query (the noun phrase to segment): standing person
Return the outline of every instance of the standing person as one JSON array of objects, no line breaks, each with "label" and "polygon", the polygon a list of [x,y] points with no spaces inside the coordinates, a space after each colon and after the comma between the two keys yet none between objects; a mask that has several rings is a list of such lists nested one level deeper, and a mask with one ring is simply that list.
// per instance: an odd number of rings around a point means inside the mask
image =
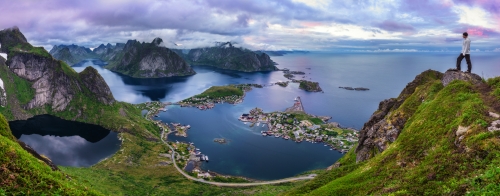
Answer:
[{"label": "standing person", "polygon": [[471,41],[468,37],[468,33],[464,31],[463,35],[464,41],[463,40],[462,50],[459,56],[458,55],[456,66],[458,71],[462,70],[461,69],[461,62],[463,59],[465,57],[468,67],[467,73],[470,73],[472,67],[470,57],[470,45]]}]

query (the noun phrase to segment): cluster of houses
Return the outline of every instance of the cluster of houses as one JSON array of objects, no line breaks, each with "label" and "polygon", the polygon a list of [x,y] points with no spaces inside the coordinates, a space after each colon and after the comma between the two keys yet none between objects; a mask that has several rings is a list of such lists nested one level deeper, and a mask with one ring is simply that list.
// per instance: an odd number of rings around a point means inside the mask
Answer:
[{"label": "cluster of houses", "polygon": [[337,150],[341,152],[346,152],[354,146],[358,139],[358,132],[354,129],[341,128],[337,123],[331,123],[319,125],[312,123],[310,119],[300,120],[295,118],[294,114],[285,112],[264,113],[260,108],[254,108],[247,114],[242,114],[239,118],[240,121],[253,123],[250,125],[256,125],[265,124],[269,127],[267,131],[262,131],[262,136],[273,136],[277,138],[290,139],[294,140],[296,142],[300,142],[305,141],[315,143],[323,142],[326,146],[330,146],[332,150]]},{"label": "cluster of houses", "polygon": [[224,97],[216,98],[210,98],[210,96],[204,97],[192,97],[184,100],[180,102],[179,103],[181,107],[196,107],[201,110],[206,110],[214,108],[216,103],[224,103],[224,102],[232,104],[237,104],[242,102],[243,100],[243,96],[233,95]]}]

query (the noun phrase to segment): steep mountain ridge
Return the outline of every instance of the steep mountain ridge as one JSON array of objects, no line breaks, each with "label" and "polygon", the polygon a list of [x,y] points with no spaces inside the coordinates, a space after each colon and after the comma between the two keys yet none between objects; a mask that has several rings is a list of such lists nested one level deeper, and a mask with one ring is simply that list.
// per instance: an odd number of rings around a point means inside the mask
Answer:
[{"label": "steep mountain ridge", "polygon": [[165,47],[161,47],[160,45],[162,41],[160,38],[156,38],[150,43],[141,43],[135,40],[130,40],[124,45],[123,49],[110,59],[104,59],[110,63],[105,67],[111,70],[135,77],[142,78],[155,78],[162,77],[183,76],[194,75],[196,72],[176,53]]},{"label": "steep mountain ridge", "polygon": [[258,53],[251,51],[247,49],[236,47],[229,42],[223,43],[213,47],[209,47],[201,48],[191,49],[188,54],[184,55],[185,59],[187,59],[190,64],[199,65],[206,65],[213,66],[218,68],[241,71],[249,72],[260,71],[273,71],[277,70],[276,63],[271,60],[269,56],[265,53]]},{"label": "steep mountain ridge", "polygon": [[500,192],[500,170],[498,166],[500,162],[500,132],[495,128],[500,107],[500,77],[488,79],[485,83],[478,75],[451,70],[444,73],[428,70],[417,76],[414,81],[410,82],[398,97],[382,101],[376,111],[360,132],[358,148],[352,150],[337,162],[330,171],[305,184],[290,191],[287,195],[463,195],[467,193],[480,194],[494,194]]},{"label": "steep mountain ridge", "polygon": [[124,43],[116,43],[115,45],[111,45],[109,42],[107,45],[102,44],[100,45],[92,51],[98,56],[98,57],[104,60],[115,60],[116,55],[122,51],[125,45]]},{"label": "steep mountain ridge", "polygon": [[[47,106],[52,110],[56,112],[66,110],[71,101],[76,97],[84,96],[89,97],[93,97],[97,101],[107,105],[111,104],[115,101],[108,86],[94,68],[89,67],[80,73],[77,73],[65,63],[55,59],[42,48],[36,48],[27,43],[21,32],[16,28],[0,31],[0,42],[2,46],[1,50],[9,53],[9,59],[5,62],[0,60],[0,66],[2,70],[0,77],[4,83],[6,92],[9,85],[12,94],[18,97],[11,96],[6,99],[11,99],[9,109],[6,113],[13,116],[14,119],[25,119],[30,116],[20,110],[30,110]],[[17,44],[13,38],[19,38]],[[16,85],[18,88],[11,88]]]}]

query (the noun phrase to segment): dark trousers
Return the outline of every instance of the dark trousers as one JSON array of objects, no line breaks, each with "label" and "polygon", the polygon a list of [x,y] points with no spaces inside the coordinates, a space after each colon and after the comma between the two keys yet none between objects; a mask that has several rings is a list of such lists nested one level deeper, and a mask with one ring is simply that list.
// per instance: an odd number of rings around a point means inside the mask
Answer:
[{"label": "dark trousers", "polygon": [[468,71],[470,72],[471,70],[472,64],[471,66],[470,54],[467,54],[464,56],[461,52],[457,59],[457,63],[456,66],[458,70],[461,70],[461,62],[463,59],[465,57],[468,67]]}]

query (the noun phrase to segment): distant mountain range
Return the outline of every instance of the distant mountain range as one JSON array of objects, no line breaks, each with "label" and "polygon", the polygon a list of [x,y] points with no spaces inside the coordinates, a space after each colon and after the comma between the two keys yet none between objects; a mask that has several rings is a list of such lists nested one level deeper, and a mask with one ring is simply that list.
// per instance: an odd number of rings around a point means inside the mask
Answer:
[{"label": "distant mountain range", "polygon": [[118,43],[114,45],[109,44],[105,45],[102,44],[93,51],[85,47],[73,45],[64,45],[54,46],[50,53],[56,58],[70,64],[74,64],[82,60],[92,58],[99,58],[109,63],[105,68],[127,75],[138,78],[152,78],[193,75],[196,73],[178,54],[165,47],[161,47],[162,38],[156,38],[150,43],[141,43],[135,40],[129,40],[126,44]]},{"label": "distant mountain range", "polygon": [[141,78],[148,78],[192,75],[196,72],[187,64],[196,65],[206,65],[224,69],[248,72],[261,71],[273,71],[278,69],[267,53],[270,53],[276,56],[286,54],[285,51],[266,52],[258,51],[253,51],[240,47],[236,47],[230,42],[220,43],[212,47],[199,48],[187,50],[171,49],[161,46],[163,40],[160,38],[156,38],[150,43],[142,43],[135,40],[130,40],[126,43],[108,44],[102,44],[93,50],[81,46],[73,45],[55,45],[50,52],[55,58],[66,62],[71,65],[75,64],[85,59],[94,58],[99,58],[109,63],[105,68],[134,77]]},{"label": "distant mountain range", "polygon": [[217,45],[212,47],[198,48],[189,50],[188,54],[180,53],[190,64],[195,65],[206,65],[220,68],[225,69],[241,71],[247,72],[262,71],[273,71],[278,70],[275,62],[270,59],[269,55],[261,52],[257,53],[248,49],[243,48],[239,47],[235,47],[230,41],[225,43],[221,43]]}]

